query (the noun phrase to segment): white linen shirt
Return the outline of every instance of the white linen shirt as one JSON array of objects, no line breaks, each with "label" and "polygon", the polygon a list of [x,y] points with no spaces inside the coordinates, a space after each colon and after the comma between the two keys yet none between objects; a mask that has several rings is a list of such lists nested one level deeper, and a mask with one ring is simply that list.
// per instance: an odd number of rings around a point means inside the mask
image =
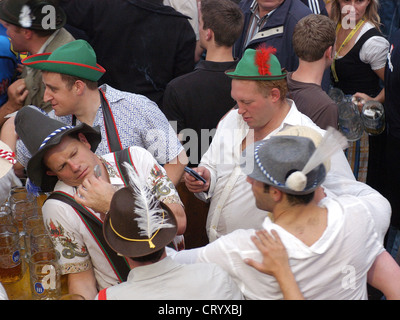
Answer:
[{"label": "white linen shirt", "polygon": [[[328,220],[327,227],[321,237],[312,245],[308,246],[289,232],[274,223],[267,217],[264,222],[262,227],[270,232],[276,230],[288,252],[290,266],[301,291],[307,300],[354,300],[367,299],[367,273],[378,255],[385,251],[379,240],[371,214],[361,199],[353,196],[342,196],[334,199],[326,198],[322,205],[328,209]],[[230,274],[243,293],[246,299],[274,300],[283,298],[279,285],[274,277],[260,272],[244,263],[244,259],[248,258],[261,262],[263,257],[250,238],[256,233],[254,229],[235,231],[202,248],[180,251],[174,255],[174,259],[181,263],[207,262],[218,264]]]},{"label": "white linen shirt", "polygon": [[217,265],[208,263],[200,263],[188,265],[180,264],[168,257],[150,265],[135,267],[129,273],[127,281],[106,290],[107,300],[242,300],[243,296],[236,284],[232,279],[227,272]]},{"label": "white linen shirt", "polygon": [[[93,267],[99,290],[118,283],[118,279],[110,264],[103,253],[101,249],[79,216],[70,205],[58,200],[50,199],[44,203],[42,209],[44,222],[51,236],[56,249],[59,254],[59,262],[62,274],[76,273],[86,271]],[[142,148],[138,147],[129,148],[132,161],[141,179],[145,179],[151,189],[156,183],[158,187],[163,189],[163,193],[157,193],[159,200],[168,203],[175,203],[180,201],[176,191],[171,181],[166,175],[165,170],[159,165],[149,152]],[[125,186],[116,168],[114,154],[112,153],[101,157],[108,163],[107,168],[110,178],[110,182],[118,189]],[[59,180],[54,189],[56,191],[63,191],[73,196],[76,192],[76,188],[67,185]],[[101,221],[99,213],[87,208],[96,217]]]},{"label": "white linen shirt", "polygon": [[[241,152],[241,144],[250,129],[236,110],[232,110],[219,124],[216,133],[208,150],[203,156],[199,165],[205,167],[210,171],[211,177],[210,187],[208,193],[197,193],[196,196],[204,201],[211,200],[206,226],[207,232],[210,242],[237,229],[260,228],[268,213],[257,208],[250,184],[246,180],[246,175],[240,168]],[[339,177],[346,179],[346,183],[352,183],[356,181],[347,160],[342,152],[338,152],[332,158],[330,170],[323,185],[336,195],[341,194],[340,190],[343,180],[333,181],[331,177],[335,173],[335,180]],[[325,131],[314,124],[310,118],[299,112],[293,101],[288,99],[291,109],[279,127],[264,138],[264,140],[291,126],[306,126],[314,129],[324,135]],[[232,188],[224,204],[218,203],[226,184]],[[236,182],[229,181],[232,172],[237,178]],[[217,220],[214,215],[219,210],[219,206],[223,208]]]}]

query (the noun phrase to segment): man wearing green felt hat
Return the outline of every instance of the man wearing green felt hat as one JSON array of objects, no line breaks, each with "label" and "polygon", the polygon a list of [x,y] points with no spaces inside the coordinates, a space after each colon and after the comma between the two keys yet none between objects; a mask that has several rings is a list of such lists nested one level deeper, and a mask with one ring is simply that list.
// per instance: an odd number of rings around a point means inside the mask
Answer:
[{"label": "man wearing green felt hat", "polygon": [[[230,111],[220,122],[212,142],[208,150],[203,156],[198,167],[194,168],[206,181],[205,185],[185,173],[185,181],[187,188],[199,198],[210,203],[206,227],[210,242],[237,229],[259,228],[268,213],[257,208],[251,189],[240,169],[241,152],[247,147],[251,148],[254,142],[266,139],[289,127],[299,125],[314,128],[323,135],[324,131],[315,125],[309,118],[298,111],[294,102],[286,98],[287,92],[286,71],[282,69],[276,55],[276,50],[272,47],[263,46],[256,49],[247,49],[235,70],[226,71],[226,75],[232,78],[231,96],[237,101],[237,107]],[[335,162],[341,169],[341,174],[348,179],[354,179],[347,161],[343,155],[338,154],[339,162]],[[329,185],[333,181],[328,174],[325,184]],[[251,172],[252,167],[246,169]]]},{"label": "man wearing green felt hat", "polygon": [[[165,169],[169,177],[175,185],[179,182],[187,161],[186,153],[165,116],[154,102],[144,96],[128,92],[119,91],[106,84],[99,87],[97,82],[107,70],[98,64],[95,51],[86,40],[75,40],[49,53],[36,54],[28,57],[22,61],[24,65],[37,70],[41,70],[43,81],[46,87],[44,94],[44,100],[50,103],[53,110],[48,115],[68,125],[73,125],[82,123],[100,127],[102,139],[96,151],[98,155],[114,152],[133,146],[143,147],[150,152]],[[30,157],[30,152],[19,139],[16,152],[19,160],[25,167]]]}]

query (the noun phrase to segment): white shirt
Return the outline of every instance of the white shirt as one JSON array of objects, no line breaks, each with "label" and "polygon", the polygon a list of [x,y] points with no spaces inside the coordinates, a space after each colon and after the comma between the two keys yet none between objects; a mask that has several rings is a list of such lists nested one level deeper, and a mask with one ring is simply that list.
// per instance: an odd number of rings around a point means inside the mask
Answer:
[{"label": "white shirt", "polygon": [[[372,70],[377,70],[385,67],[387,58],[387,55],[389,51],[389,43],[384,37],[378,36],[373,36],[368,39],[363,45],[360,50],[359,56],[361,61],[367,64],[370,64]],[[369,30],[376,27],[373,24],[367,21],[362,27],[358,36],[356,42]],[[342,58],[344,56],[339,56],[338,59]]]},{"label": "white shirt", "polygon": [[[321,237],[313,245],[308,246],[287,231],[275,224],[267,217],[264,222],[263,228],[269,231],[273,229],[277,231],[288,253],[290,265],[301,291],[306,299],[333,300],[352,300],[367,299],[367,273],[377,256],[385,250],[379,240],[371,214],[361,199],[353,196],[342,196],[335,199],[326,198],[323,202],[328,211],[328,225]],[[266,275],[245,264],[242,260],[249,258],[262,262],[262,256],[251,240],[251,236],[255,234],[255,229],[235,231],[202,248],[177,252],[174,259],[182,263],[204,262],[217,263],[231,275],[247,299],[282,299],[283,297],[278,284],[273,276]]]},{"label": "white shirt", "polygon": [[[211,199],[206,228],[210,242],[237,229],[260,228],[268,212],[257,209],[250,184],[246,180],[246,174],[240,169],[241,145],[249,130],[248,126],[236,110],[232,110],[219,124],[216,133],[208,150],[203,156],[199,165],[205,167],[210,171],[211,177],[209,192],[195,194],[199,199],[206,200]],[[331,167],[323,186],[336,195],[341,194],[340,188],[344,180],[337,181],[338,176],[344,179],[346,184],[356,182],[348,162],[343,152],[338,152],[331,159]],[[287,100],[291,107],[289,112],[279,127],[263,139],[267,139],[272,136],[290,126],[307,126],[315,129],[323,135],[325,131],[316,126],[307,116],[299,112],[292,100]],[[218,203],[225,186],[232,187],[224,204]],[[218,215],[219,205],[222,209],[219,218],[214,218]],[[234,176],[234,182],[229,181],[232,171]]]},{"label": "white shirt", "polygon": [[242,293],[227,272],[217,265],[206,263],[189,264],[191,265],[180,264],[169,257],[167,257],[155,263],[134,268],[129,273],[127,281],[106,290],[107,300],[239,300],[243,299]]},{"label": "white shirt", "polygon": [[[58,200],[51,199],[46,201],[42,208],[44,221],[46,226],[49,231],[56,249],[60,254],[59,261],[61,268],[62,274],[76,273],[86,271],[93,267],[99,290],[118,283],[118,279],[111,266],[97,243],[79,216],[70,205]],[[130,150],[131,159],[140,177],[146,180],[150,187],[152,187],[157,184],[157,188],[162,188],[163,193],[159,195],[160,201],[167,202],[178,202],[180,201],[176,191],[172,183],[167,176],[164,169],[158,165],[156,161],[148,151],[139,147],[131,147]],[[124,184],[116,169],[114,154],[112,153],[101,157],[107,161],[107,168],[110,178],[111,184],[120,189]],[[76,192],[75,188],[58,181],[54,189],[56,191],[63,191],[73,196]],[[101,221],[99,213],[87,208],[90,211]]]}]

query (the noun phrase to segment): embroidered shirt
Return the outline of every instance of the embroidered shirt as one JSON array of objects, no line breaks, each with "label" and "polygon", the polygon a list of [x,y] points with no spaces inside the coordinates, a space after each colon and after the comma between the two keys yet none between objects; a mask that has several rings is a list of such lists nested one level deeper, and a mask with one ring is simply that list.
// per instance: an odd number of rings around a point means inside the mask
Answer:
[{"label": "embroidered shirt", "polygon": [[[58,200],[51,199],[46,201],[42,208],[45,224],[51,236],[59,257],[59,262],[62,274],[77,273],[88,270],[93,267],[99,290],[112,285],[117,284],[118,280],[110,264],[83,222],[73,208],[67,204]],[[145,149],[137,147],[129,148],[132,161],[139,174],[140,178],[146,179],[149,187],[154,188],[156,194],[159,200],[165,203],[181,203],[176,190],[171,180],[166,176],[165,171]],[[113,152],[102,157],[107,163],[107,170],[110,177],[110,181],[116,188],[120,188],[124,186],[123,182],[117,171]],[[73,196],[76,192],[75,188],[67,185],[60,180],[56,185],[54,190],[65,192]],[[100,219],[100,214],[88,209],[99,219]]]}]

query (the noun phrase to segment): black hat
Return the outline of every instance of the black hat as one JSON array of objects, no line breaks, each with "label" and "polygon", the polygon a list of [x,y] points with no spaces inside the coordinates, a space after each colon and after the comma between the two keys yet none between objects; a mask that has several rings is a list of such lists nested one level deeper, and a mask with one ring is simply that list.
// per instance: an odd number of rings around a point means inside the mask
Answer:
[{"label": "black hat", "polygon": [[66,22],[66,15],[62,8],[58,6],[58,0],[2,0],[0,3],[0,18],[6,22],[20,27],[35,30],[56,30],[62,28]]},{"label": "black hat", "polygon": [[53,191],[54,187],[58,180],[56,176],[50,176],[45,173],[47,169],[42,160],[46,151],[59,144],[62,138],[73,133],[83,133],[91,146],[91,149],[94,153],[102,139],[99,127],[92,127],[84,123],[76,126],[68,126],[63,123],[48,116],[34,106],[26,106],[19,110],[15,118],[15,126],[16,132],[31,154],[32,156],[27,165],[27,174],[30,180],[44,192],[48,192]]}]

